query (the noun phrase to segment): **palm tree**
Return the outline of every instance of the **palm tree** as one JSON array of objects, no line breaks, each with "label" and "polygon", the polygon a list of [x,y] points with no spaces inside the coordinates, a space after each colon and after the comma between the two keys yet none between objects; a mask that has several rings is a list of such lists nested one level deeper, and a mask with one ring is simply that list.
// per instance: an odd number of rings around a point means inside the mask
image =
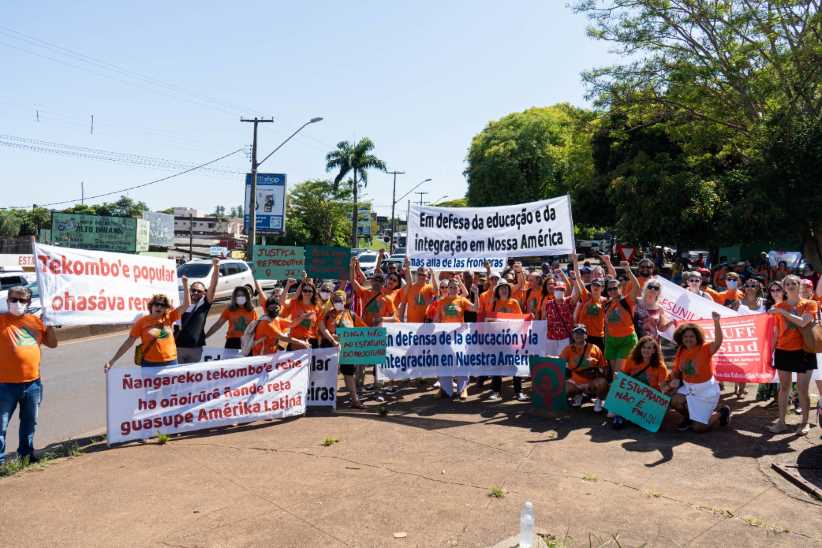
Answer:
[{"label": "palm tree", "polygon": [[371,169],[386,170],[386,166],[384,162],[371,153],[374,148],[374,143],[366,136],[353,145],[347,141],[338,142],[336,149],[328,153],[326,157],[326,171],[338,170],[333,182],[335,191],[348,173],[352,174],[351,184],[353,201],[352,218],[351,247],[357,247],[358,188],[361,182],[365,188],[367,184],[367,170]]}]

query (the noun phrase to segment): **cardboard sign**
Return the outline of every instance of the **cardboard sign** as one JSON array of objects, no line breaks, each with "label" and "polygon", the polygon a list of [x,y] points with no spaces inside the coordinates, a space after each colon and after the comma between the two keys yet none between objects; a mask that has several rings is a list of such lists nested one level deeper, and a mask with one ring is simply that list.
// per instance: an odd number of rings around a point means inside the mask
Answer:
[{"label": "cardboard sign", "polygon": [[340,353],[339,360],[340,364],[361,365],[375,365],[384,363],[386,353],[386,340],[387,336],[386,329],[381,327],[356,327],[352,328],[338,327],[337,332],[340,343]]},{"label": "cardboard sign", "polygon": [[658,431],[666,414],[671,398],[634,378],[630,376],[620,372],[616,376],[610,388],[604,405],[609,411],[626,419],[649,431],[654,432]]},{"label": "cardboard sign", "polygon": [[286,280],[290,278],[297,279],[302,279],[302,273],[305,269],[305,248],[298,246],[255,245],[253,254],[254,258],[252,266],[254,275],[256,279]]},{"label": "cardboard sign", "polygon": [[349,276],[349,270],[351,258],[351,249],[346,247],[326,246],[318,246],[310,245],[305,247],[305,269],[310,277],[321,279],[348,280]]},{"label": "cardboard sign", "polygon": [[565,373],[567,362],[559,358],[536,356],[530,356],[529,361],[532,383],[532,408],[536,415],[549,415],[564,411],[567,407],[566,382]]}]

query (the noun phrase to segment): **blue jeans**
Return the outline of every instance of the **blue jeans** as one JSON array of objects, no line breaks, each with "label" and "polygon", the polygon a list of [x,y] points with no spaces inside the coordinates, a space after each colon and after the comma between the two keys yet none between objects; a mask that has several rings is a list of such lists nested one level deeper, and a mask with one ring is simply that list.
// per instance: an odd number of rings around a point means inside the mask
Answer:
[{"label": "blue jeans", "polygon": [[20,408],[19,417],[19,442],[17,453],[20,458],[33,455],[34,451],[33,443],[39,407],[42,400],[42,385],[40,379],[24,383],[0,383],[0,465],[5,461],[5,438],[10,419],[19,403]]}]

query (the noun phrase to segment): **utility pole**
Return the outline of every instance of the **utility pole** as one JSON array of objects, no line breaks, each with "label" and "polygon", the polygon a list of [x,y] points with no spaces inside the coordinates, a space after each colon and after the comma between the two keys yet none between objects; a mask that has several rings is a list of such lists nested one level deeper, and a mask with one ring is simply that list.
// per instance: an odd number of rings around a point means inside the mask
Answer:
[{"label": "utility pole", "polygon": [[386,173],[394,175],[393,176],[392,207],[391,212],[391,237],[389,250],[392,254],[394,250],[394,238],[396,225],[395,216],[396,194],[396,189],[397,175],[405,174],[405,172],[399,171],[391,171]]},{"label": "utility pole", "polygon": [[194,217],[193,213],[190,213],[189,218],[190,222],[189,231],[189,260],[190,262],[193,258],[193,222]]},{"label": "utility pole", "polygon": [[253,247],[256,242],[256,197],[257,169],[259,165],[257,161],[257,145],[258,123],[274,123],[274,118],[261,118],[256,116],[251,119],[241,118],[241,122],[253,123],[253,134],[251,164],[251,182],[249,212],[249,225],[247,249],[247,260],[253,260]]},{"label": "utility pole", "polygon": [[423,196],[429,193],[427,192],[414,192],[419,195],[420,195],[420,199],[419,204],[421,207],[423,204]]},{"label": "utility pole", "polygon": [[84,181],[81,181],[81,205],[85,204],[84,203]]}]

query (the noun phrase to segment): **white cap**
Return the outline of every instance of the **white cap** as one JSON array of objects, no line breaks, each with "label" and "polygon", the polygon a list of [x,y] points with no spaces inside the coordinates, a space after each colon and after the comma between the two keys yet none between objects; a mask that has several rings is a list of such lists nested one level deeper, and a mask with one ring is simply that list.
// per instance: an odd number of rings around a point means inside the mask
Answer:
[{"label": "white cap", "polygon": [[488,277],[491,278],[495,277],[499,279],[502,277],[498,271],[491,271]]}]

